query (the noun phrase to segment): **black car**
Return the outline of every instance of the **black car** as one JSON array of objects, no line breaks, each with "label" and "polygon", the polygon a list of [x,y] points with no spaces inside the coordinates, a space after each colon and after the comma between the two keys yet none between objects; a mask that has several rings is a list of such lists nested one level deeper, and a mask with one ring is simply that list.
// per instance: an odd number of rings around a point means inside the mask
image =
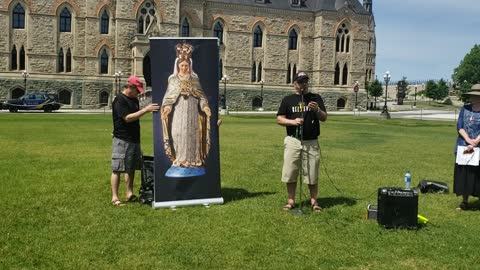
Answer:
[{"label": "black car", "polygon": [[41,93],[28,93],[17,99],[12,99],[7,101],[3,103],[3,109],[7,109],[11,112],[16,112],[19,110],[42,110],[45,112],[51,112],[59,109],[62,105],[58,102],[58,98],[56,94]]}]

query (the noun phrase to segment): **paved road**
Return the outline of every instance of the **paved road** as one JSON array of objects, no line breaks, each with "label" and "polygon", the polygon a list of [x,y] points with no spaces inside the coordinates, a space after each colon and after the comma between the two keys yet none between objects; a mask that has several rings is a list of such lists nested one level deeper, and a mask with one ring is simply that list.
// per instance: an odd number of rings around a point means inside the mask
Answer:
[{"label": "paved road", "polygon": [[[453,110],[449,111],[441,110],[437,110],[415,109],[416,110],[394,111],[390,112],[391,118],[419,119],[420,120],[435,120],[456,121],[458,116],[459,110]],[[104,109],[63,109],[53,112],[53,114],[111,114],[111,110],[106,108]],[[360,116],[379,117],[381,112],[379,111],[359,111],[355,112],[351,111],[334,111],[328,113],[331,115],[345,115]],[[230,111],[229,115],[245,115],[260,114],[275,115],[277,111]],[[20,111],[17,113],[43,113],[43,111]],[[0,113],[9,113],[8,110],[0,110]]]}]

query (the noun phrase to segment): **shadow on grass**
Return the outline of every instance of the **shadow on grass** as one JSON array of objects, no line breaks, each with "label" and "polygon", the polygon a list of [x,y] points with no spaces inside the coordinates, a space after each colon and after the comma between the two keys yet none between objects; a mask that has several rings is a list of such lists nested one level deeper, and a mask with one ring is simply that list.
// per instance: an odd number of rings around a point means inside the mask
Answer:
[{"label": "shadow on grass", "polygon": [[222,188],[221,192],[224,199],[224,203],[228,203],[232,201],[242,200],[244,199],[253,198],[259,196],[268,195],[272,195],[276,193],[274,192],[250,192],[244,189],[240,188]]},{"label": "shadow on grass", "polygon": [[342,205],[351,206],[355,205],[357,201],[351,198],[342,196],[340,197],[333,197],[319,198],[318,201],[319,205],[323,208],[329,208],[338,205]]}]

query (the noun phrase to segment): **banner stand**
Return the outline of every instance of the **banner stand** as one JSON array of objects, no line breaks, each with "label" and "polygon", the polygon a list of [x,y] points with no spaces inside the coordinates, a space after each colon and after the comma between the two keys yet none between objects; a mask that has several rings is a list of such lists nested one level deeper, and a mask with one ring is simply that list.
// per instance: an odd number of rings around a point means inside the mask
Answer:
[{"label": "banner stand", "polygon": [[199,199],[191,200],[180,200],[174,201],[156,202],[152,202],[152,207],[156,209],[157,208],[175,208],[180,206],[201,205],[207,206],[211,204],[223,204],[224,202],[223,197],[218,198]]}]

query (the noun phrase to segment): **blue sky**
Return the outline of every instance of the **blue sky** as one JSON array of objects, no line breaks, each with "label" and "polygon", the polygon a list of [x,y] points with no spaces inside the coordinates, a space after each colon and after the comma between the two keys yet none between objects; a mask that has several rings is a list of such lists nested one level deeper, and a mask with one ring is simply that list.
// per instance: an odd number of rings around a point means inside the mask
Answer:
[{"label": "blue sky", "polygon": [[436,79],[444,78],[450,80],[454,70],[475,44],[480,44],[480,0],[373,0],[373,9],[376,25],[376,74],[379,80],[383,80],[383,76],[388,69],[393,81],[400,80],[404,76],[409,80]]}]

